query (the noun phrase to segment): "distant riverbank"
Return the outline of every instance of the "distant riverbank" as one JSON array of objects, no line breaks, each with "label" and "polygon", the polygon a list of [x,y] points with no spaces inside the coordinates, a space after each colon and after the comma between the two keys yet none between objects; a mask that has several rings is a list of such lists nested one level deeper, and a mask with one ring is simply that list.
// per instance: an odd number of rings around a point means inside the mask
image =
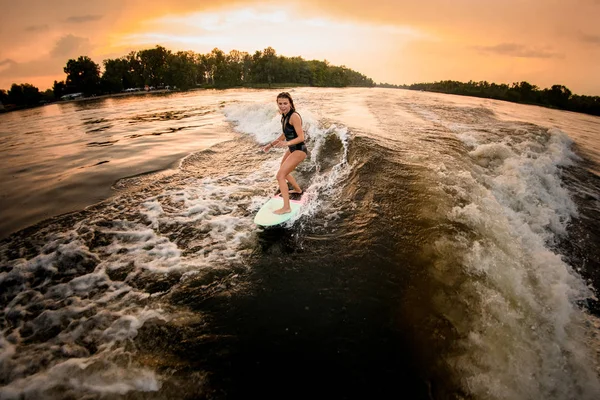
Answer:
[{"label": "distant riverbank", "polygon": [[462,82],[449,80],[430,83],[416,83],[408,85],[379,84],[378,87],[397,88],[467,96],[507,101],[515,103],[534,105],[593,115],[600,116],[600,97],[573,94],[568,88],[562,85],[554,85],[550,88],[542,89],[525,81],[512,83],[511,85],[491,83],[484,81],[476,82],[472,81]]},{"label": "distant riverbank", "polygon": [[[223,88],[206,85],[203,86],[186,90],[174,89],[166,89],[144,90],[97,95],[61,100],[40,102],[40,104],[32,105],[15,106],[10,104],[6,105],[0,105],[0,113],[40,107],[52,104],[56,104],[76,102],[95,100],[107,98],[123,97],[156,94],[160,94],[178,92],[188,92],[200,90],[211,90],[209,89],[219,90],[232,89],[230,88]],[[235,87],[238,89],[272,89],[296,87],[308,87],[309,85],[295,83],[275,84],[264,84],[251,84],[240,87]]]},{"label": "distant riverbank", "polygon": [[10,104],[0,106],[0,112],[8,112],[41,107],[52,104],[58,104],[76,102],[94,100],[106,98],[131,96],[153,94],[158,94],[163,93],[174,92],[174,90],[161,89],[159,90],[146,91],[130,92],[125,92],[101,95],[97,95],[86,97],[80,97],[72,99],[59,100],[53,101],[45,101],[35,105],[27,105],[17,106]]}]

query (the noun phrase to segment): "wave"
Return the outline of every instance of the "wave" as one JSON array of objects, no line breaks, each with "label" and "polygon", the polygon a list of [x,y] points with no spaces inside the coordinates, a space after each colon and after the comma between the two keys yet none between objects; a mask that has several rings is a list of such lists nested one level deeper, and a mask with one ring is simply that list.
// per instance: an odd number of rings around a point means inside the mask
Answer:
[{"label": "wave", "polygon": [[[319,200],[325,196],[330,199],[335,196],[339,196],[341,184],[351,169],[348,163],[348,151],[350,140],[350,135],[347,128],[333,124],[325,127],[321,123],[311,111],[307,110],[301,113],[309,154],[306,160],[298,166],[296,170],[299,176],[299,183],[305,185],[304,191],[308,197],[307,205],[298,215],[288,222],[288,226],[293,225],[298,219],[313,216],[326,205]],[[239,132],[250,136],[257,144],[263,146],[272,141],[281,134],[280,114],[276,111],[271,103],[240,103],[227,106],[224,110],[227,120],[235,124],[235,129]],[[276,169],[272,159],[263,168],[274,176]]]},{"label": "wave", "polygon": [[[275,174],[281,155],[261,153],[259,144],[252,138],[241,136],[185,158],[176,170],[121,180],[116,186],[123,190],[115,197],[82,211],[53,218],[12,236],[0,244],[0,281],[3,325],[0,340],[3,355],[0,359],[0,397],[10,399],[24,396],[62,398],[65,394],[97,396],[122,395],[132,391],[158,391],[165,379],[139,357],[139,346],[135,344],[140,330],[190,316],[186,310],[174,304],[191,286],[195,296],[218,296],[223,292],[234,290],[240,274],[248,269],[248,259],[256,248],[258,230],[251,217],[276,189]],[[307,113],[311,158],[297,171],[310,197],[310,205],[299,218],[303,220],[320,208],[321,197],[337,188],[346,164],[344,148],[348,145],[347,131],[333,127],[324,129]],[[251,122],[260,128],[255,134],[273,135],[277,117],[264,105],[231,105],[225,112],[245,116],[236,122],[240,131]],[[193,318],[202,318],[201,311]]]},{"label": "wave", "polygon": [[437,305],[459,334],[448,361],[460,374],[463,387],[478,398],[510,399],[515,398],[595,398],[600,391],[600,385],[585,345],[587,317],[576,304],[593,295],[583,279],[556,249],[556,242],[566,235],[569,222],[578,215],[577,208],[562,180],[563,169],[580,160],[571,150],[572,140],[560,130],[541,128],[530,124],[498,123],[488,124],[484,122],[476,125],[453,125],[448,127],[464,145],[467,156],[460,170],[441,169],[438,176],[444,191],[451,194],[456,205],[447,212],[447,219],[460,229],[456,234],[442,238],[435,243],[435,250],[439,257],[436,267],[438,282],[445,289]]},{"label": "wave", "polygon": [[[350,159],[356,166],[347,185],[346,197],[354,199],[351,229],[364,238],[348,246],[363,245],[401,270],[405,277],[398,285],[404,305],[396,312],[415,347],[424,379],[435,397],[458,396],[485,399],[542,398],[597,398],[600,386],[595,367],[599,363],[589,348],[598,321],[579,306],[595,296],[593,291],[579,273],[581,265],[571,264],[568,256],[560,252],[560,243],[569,238],[571,224],[580,214],[564,172],[582,161],[573,151],[573,141],[561,130],[523,122],[497,120],[495,111],[477,107],[411,100],[399,95],[395,109],[379,120],[377,136],[367,133],[354,139]],[[393,117],[406,112],[418,117],[397,120]],[[373,114],[384,113],[373,101]]]},{"label": "wave", "polygon": [[[392,390],[417,397],[499,399],[526,398],[594,398],[600,390],[589,345],[598,322],[576,305],[594,295],[571,261],[559,251],[562,242],[569,239],[571,223],[582,215],[563,174],[581,162],[565,132],[528,123],[496,120],[497,110],[481,106],[463,106],[402,97],[394,92],[395,110],[382,105],[381,91],[355,96],[350,108],[369,120],[356,129],[335,118],[345,114],[345,92],[326,92],[314,103],[299,90],[294,96],[303,118],[310,155],[294,172],[309,198],[308,207],[284,229],[261,229],[252,224],[253,213],[276,191],[275,175],[283,152],[262,153],[261,146],[280,134],[280,120],[273,103],[259,103],[252,92],[223,103],[221,111],[235,132],[214,132],[235,137],[183,158],[176,169],[122,179],[115,184],[116,196],[84,210],[49,219],[0,241],[0,398],[42,397],[46,398],[128,396],[147,391],[157,398],[200,397],[218,390],[233,396],[248,388],[262,392],[301,382],[317,382],[331,396],[364,397]],[[340,109],[323,119],[315,109],[329,100]]]}]

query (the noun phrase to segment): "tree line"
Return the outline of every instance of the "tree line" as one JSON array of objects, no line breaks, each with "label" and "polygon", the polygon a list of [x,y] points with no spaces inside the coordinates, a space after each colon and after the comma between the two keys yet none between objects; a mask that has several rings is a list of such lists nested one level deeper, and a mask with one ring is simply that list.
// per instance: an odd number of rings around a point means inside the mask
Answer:
[{"label": "tree line", "polygon": [[217,48],[206,54],[201,54],[190,51],[173,52],[161,46],[154,48],[131,52],[123,57],[104,60],[102,67],[86,56],[81,56],[76,59],[69,59],[64,69],[66,76],[65,81],[54,81],[53,88],[43,92],[31,84],[13,84],[8,91],[0,90],[0,102],[20,106],[31,106],[58,99],[65,95],[79,93],[88,96],[118,93],[128,89],[143,88],[176,88],[182,90],[196,88],[267,87],[274,85],[302,85],[320,87],[375,86],[373,80],[344,66],[333,66],[327,61],[305,60],[301,57],[288,57],[277,55],[275,50],[270,47],[252,54],[235,50],[225,53]]},{"label": "tree line", "polygon": [[401,85],[381,84],[377,86],[391,87],[444,93],[489,98],[513,102],[543,106],[600,116],[600,96],[575,95],[564,85],[554,85],[550,88],[542,89],[525,81],[514,83],[510,85],[491,83],[484,81],[477,82],[471,81],[465,83],[457,81],[446,80],[432,83],[418,83],[407,85]]}]

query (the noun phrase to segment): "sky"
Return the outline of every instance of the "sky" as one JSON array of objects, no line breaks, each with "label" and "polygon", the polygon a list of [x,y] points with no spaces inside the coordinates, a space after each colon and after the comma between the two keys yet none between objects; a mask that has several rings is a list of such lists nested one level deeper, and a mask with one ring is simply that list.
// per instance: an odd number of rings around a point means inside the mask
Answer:
[{"label": "sky", "polygon": [[63,69],[69,59],[85,55],[101,65],[103,60],[161,45],[172,51],[189,50],[199,53],[208,53],[215,47],[227,52],[235,50],[253,53],[272,46],[280,56],[329,61],[332,65],[343,65],[367,76],[378,83],[404,84],[450,80],[507,83],[526,81],[543,89],[561,83],[577,94],[600,96],[600,0],[368,0],[289,0],[283,1],[227,0],[0,0],[0,89],[8,90],[13,83],[30,83],[43,90],[66,78]]}]

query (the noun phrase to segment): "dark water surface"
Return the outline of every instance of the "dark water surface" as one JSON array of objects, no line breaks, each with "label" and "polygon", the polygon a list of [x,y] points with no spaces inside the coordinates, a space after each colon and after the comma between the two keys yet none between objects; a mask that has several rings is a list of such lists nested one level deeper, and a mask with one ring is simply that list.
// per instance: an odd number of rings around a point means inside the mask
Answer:
[{"label": "dark water surface", "polygon": [[52,216],[80,209],[109,197],[112,193],[111,185],[120,178],[176,168],[180,160],[191,152],[202,150],[231,137],[219,111],[221,101],[227,96],[216,96],[207,91],[181,94],[133,96],[52,104],[44,107],[9,113],[0,116],[0,141],[2,156],[0,167],[0,207],[3,211],[0,223],[0,238]]},{"label": "dark water surface", "polygon": [[[600,393],[598,354],[600,321],[593,288],[598,286],[599,239],[595,228],[600,220],[599,118],[494,101],[398,90],[302,88],[291,91],[309,137],[310,155],[295,173],[309,197],[308,204],[298,219],[283,227],[262,230],[251,222],[254,214],[274,190],[280,152],[261,153],[258,145],[273,139],[280,128],[272,91],[203,92],[66,106],[60,112],[17,124],[26,115],[15,113],[10,118],[14,132],[3,140],[12,143],[2,171],[28,163],[35,169],[31,154],[69,153],[83,165],[99,159],[111,161],[91,168],[89,177],[60,170],[62,163],[40,158],[48,173],[19,172],[23,185],[8,196],[22,200],[34,192],[65,191],[55,176],[66,175],[74,188],[75,203],[45,204],[47,214],[77,211],[36,224],[9,236],[0,243],[0,398],[231,399],[245,398],[596,399]],[[106,127],[95,141],[116,143],[89,148],[82,129],[82,119]],[[39,129],[54,140],[15,144],[21,129]],[[73,126],[76,140],[43,131],[43,127]],[[2,211],[15,227],[31,220],[19,215],[23,206]],[[88,178],[98,190],[89,197]],[[113,197],[92,206],[110,190]]]}]

